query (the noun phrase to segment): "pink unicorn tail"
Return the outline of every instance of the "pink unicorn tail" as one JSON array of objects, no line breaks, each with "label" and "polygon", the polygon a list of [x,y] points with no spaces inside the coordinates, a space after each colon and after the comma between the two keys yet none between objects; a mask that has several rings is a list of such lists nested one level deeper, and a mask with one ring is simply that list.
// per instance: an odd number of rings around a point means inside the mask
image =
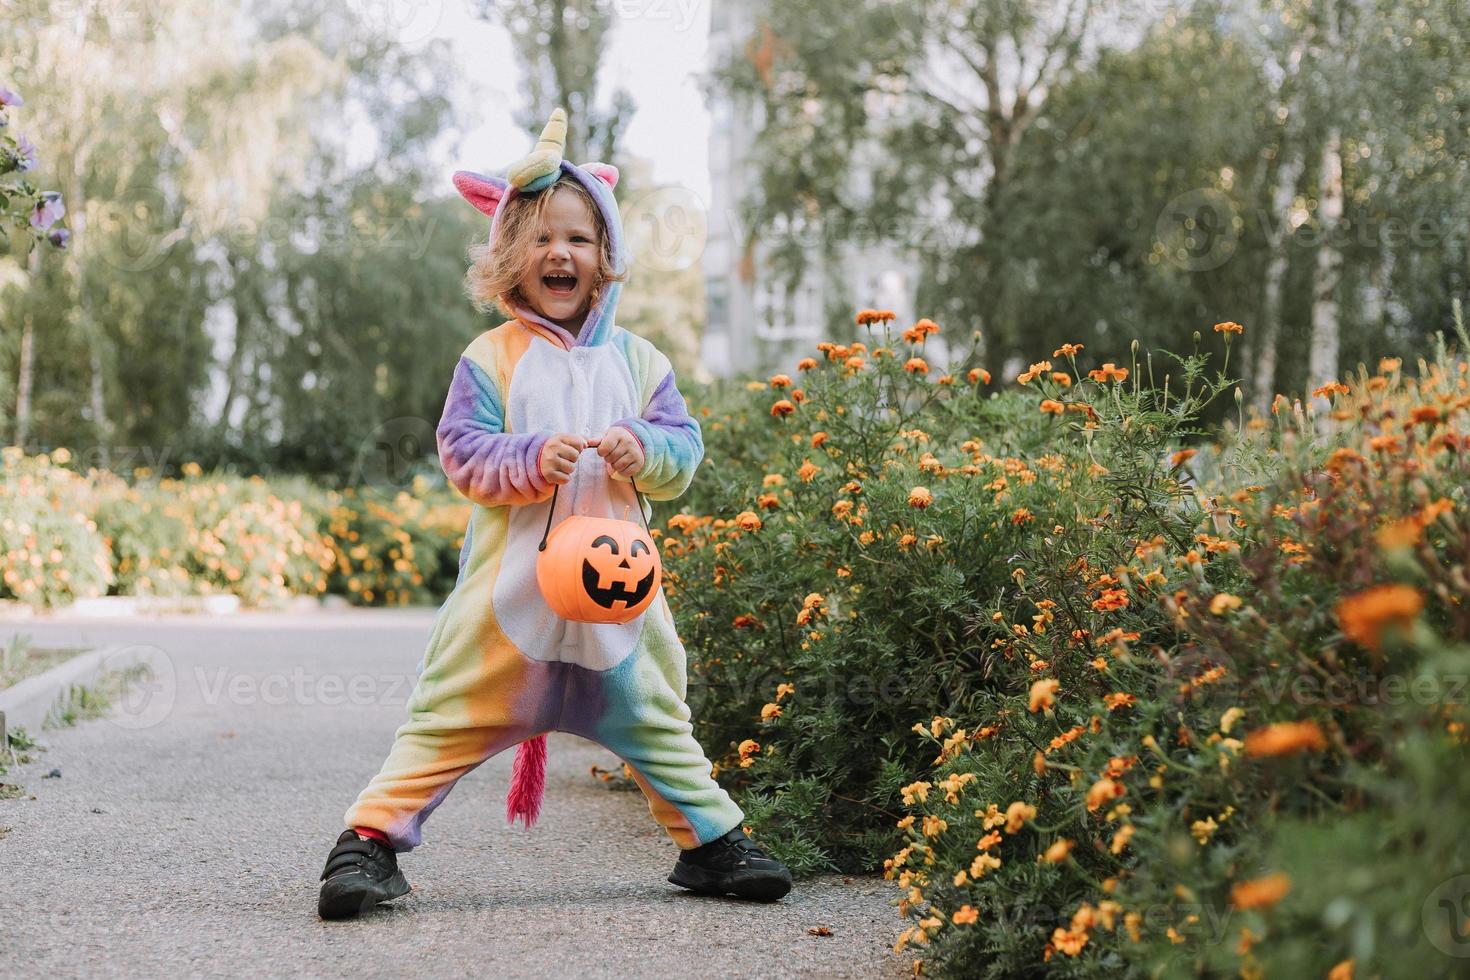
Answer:
[{"label": "pink unicorn tail", "polygon": [[507,820],[512,824],[519,816],[527,828],[532,827],[538,818],[544,794],[547,753],[546,736],[540,735],[519,744],[513,766],[511,785],[507,798]]}]

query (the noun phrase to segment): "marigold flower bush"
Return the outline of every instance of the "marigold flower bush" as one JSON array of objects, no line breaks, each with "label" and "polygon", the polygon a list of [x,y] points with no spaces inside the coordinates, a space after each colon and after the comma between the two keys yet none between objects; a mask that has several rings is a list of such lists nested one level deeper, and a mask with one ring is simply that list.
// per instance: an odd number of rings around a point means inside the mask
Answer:
[{"label": "marigold flower bush", "polygon": [[[957,976],[1088,975],[1389,975],[1443,974],[1447,962],[1420,920],[1420,905],[1470,857],[1443,815],[1467,806],[1463,729],[1467,576],[1467,402],[1465,362],[1442,349],[1411,378],[1392,360],[1324,389],[1306,407],[1279,400],[1271,415],[1202,434],[1193,421],[1209,402],[1230,392],[1229,339],[1243,328],[1227,322],[1213,332],[1222,372],[1207,377],[1205,355],[1133,355],[1091,368],[1076,344],[1030,366],[996,399],[904,369],[919,350],[888,358],[833,348],[810,364],[795,389],[766,390],[705,423],[716,488],[709,515],[675,514],[662,544],[690,654],[696,725],[761,836],[801,869],[886,867],[909,925],[898,944],[931,972]],[[780,396],[795,407],[765,415],[760,406]]]},{"label": "marigold flower bush", "polygon": [[0,451],[0,575],[0,599],[18,600],[36,607],[60,606],[80,598],[102,595],[112,578],[110,555],[97,526],[81,503],[89,493],[86,480],[64,467],[70,456],[64,449],[51,454],[28,457],[12,446]]},{"label": "marigold flower bush", "polygon": [[329,494],[325,540],[332,554],[328,592],[344,595],[356,605],[400,605],[441,602],[454,585],[458,572],[458,557],[472,505],[448,491],[432,493],[428,479],[416,477],[412,490],[392,494],[350,488]]}]

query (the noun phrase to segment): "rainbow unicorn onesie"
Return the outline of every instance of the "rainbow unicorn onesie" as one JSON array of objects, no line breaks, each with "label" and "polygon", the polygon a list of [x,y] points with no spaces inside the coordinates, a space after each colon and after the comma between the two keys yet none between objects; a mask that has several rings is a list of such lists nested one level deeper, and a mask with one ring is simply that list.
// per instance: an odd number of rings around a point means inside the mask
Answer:
[{"label": "rainbow unicorn onesie", "polygon": [[[437,435],[439,457],[450,482],[473,503],[455,586],[438,613],[403,723],[384,764],[345,815],[346,826],[378,829],[397,852],[419,845],[422,825],[459,779],[504,749],[517,745],[507,817],[534,824],[544,790],[545,734],[562,730],[590,739],[622,757],[648,800],[652,814],[682,849],[715,841],[741,824],[744,814],[711,776],[711,766],[693,735],[686,697],[686,657],[662,588],[646,611],[626,624],[592,624],[561,619],[547,607],[536,582],[536,556],[552,505],[553,487],[542,475],[538,461],[547,436],[560,431],[596,436],[615,425],[627,427],[641,442],[646,460],[636,487],[654,501],[676,498],[690,485],[704,452],[699,426],[689,414],[666,355],[613,322],[621,283],[610,282],[577,335],[527,310],[469,343],[454,371]],[[503,179],[465,171],[454,174],[455,187],[471,204],[489,217],[492,248],[505,210],[517,196],[541,192],[564,173],[590,191],[606,223],[616,268],[627,268],[620,214],[612,193],[619,173],[606,163],[575,165],[560,158],[567,121],[558,108],[535,151]],[[559,494],[556,517],[573,513],[620,518],[642,505],[628,479],[609,473],[597,453],[585,453]]]}]

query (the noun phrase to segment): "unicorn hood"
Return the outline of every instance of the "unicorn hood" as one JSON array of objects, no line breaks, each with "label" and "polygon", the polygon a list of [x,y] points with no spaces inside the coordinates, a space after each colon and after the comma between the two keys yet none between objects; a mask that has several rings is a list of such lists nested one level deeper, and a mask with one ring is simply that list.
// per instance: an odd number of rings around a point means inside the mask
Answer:
[{"label": "unicorn hood", "polygon": [[[566,113],[559,107],[553,111],[533,152],[510,167],[505,178],[461,170],[452,176],[456,189],[474,207],[491,218],[489,244],[495,248],[503,215],[509,204],[519,196],[539,193],[552,185],[563,172],[587,189],[601,214],[608,234],[613,267],[619,275],[626,271],[626,249],[620,215],[613,191],[619,176],[617,167],[599,161],[576,165],[563,158],[567,125]],[[606,284],[598,301],[589,311],[577,336],[528,309],[516,308],[516,316],[535,322],[565,338],[569,346],[583,347],[603,345],[610,339],[622,283],[615,280]]]}]

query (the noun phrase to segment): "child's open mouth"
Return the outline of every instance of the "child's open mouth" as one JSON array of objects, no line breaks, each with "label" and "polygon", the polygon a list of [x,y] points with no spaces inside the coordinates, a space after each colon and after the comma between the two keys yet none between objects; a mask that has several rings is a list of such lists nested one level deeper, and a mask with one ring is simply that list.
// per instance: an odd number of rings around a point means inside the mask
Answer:
[{"label": "child's open mouth", "polygon": [[574,291],[577,284],[577,277],[566,274],[551,274],[542,277],[542,281],[547,291],[555,295],[570,296]]}]

